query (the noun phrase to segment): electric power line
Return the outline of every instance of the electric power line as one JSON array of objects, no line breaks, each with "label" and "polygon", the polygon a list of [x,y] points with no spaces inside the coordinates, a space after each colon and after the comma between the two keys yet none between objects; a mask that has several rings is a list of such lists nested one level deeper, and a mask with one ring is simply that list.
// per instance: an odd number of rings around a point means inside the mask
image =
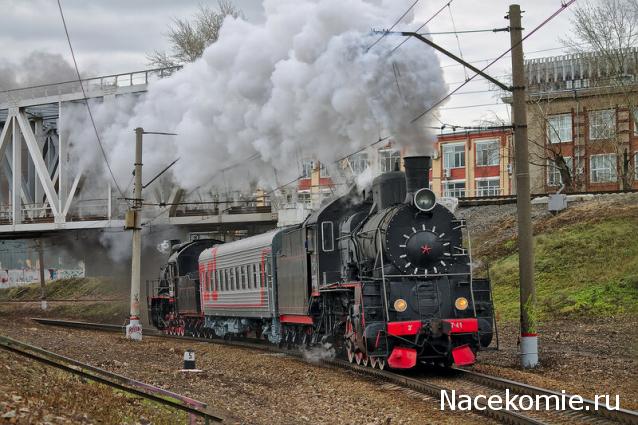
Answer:
[{"label": "electric power line", "polygon": [[115,185],[121,197],[125,197],[115,177],[110,165],[104,148],[99,135],[85,89],[82,81],[69,34],[63,11],[60,0],[57,0],[59,10],[72,58],[75,69],[82,92],[85,105],[86,105],[90,120],[96,136],[96,138],[107,167]]},{"label": "electric power line", "polygon": [[[442,6],[439,10],[421,25],[414,31],[416,32],[420,31],[423,28],[431,21],[442,12],[445,8],[451,4],[453,0],[449,0],[446,4]],[[404,40],[392,49],[388,54],[388,56],[392,54],[398,49],[405,43],[410,39],[408,38]]]},{"label": "electric power line", "polygon": [[368,51],[384,38],[409,12],[413,9],[420,0],[415,0],[412,4],[394,23],[389,29],[383,32],[383,33],[378,39],[365,49],[366,53]]},{"label": "electric power line", "polygon": [[[465,82],[436,102],[433,105],[411,120],[412,124],[421,118],[455,93],[466,84],[480,74],[476,73]],[[577,0],[569,0],[568,2],[562,3],[560,8],[538,25],[532,31],[522,38],[519,44],[528,38],[545,25],[565,9]],[[484,71],[503,57],[512,50],[516,46],[512,46],[480,70]]]},{"label": "electric power line", "polygon": [[458,31],[455,29],[452,31],[437,32],[419,33],[418,34],[423,36],[434,35],[456,35],[460,34],[479,33],[491,32],[494,33],[508,30],[508,28],[503,28],[484,29],[474,30],[464,30]]}]

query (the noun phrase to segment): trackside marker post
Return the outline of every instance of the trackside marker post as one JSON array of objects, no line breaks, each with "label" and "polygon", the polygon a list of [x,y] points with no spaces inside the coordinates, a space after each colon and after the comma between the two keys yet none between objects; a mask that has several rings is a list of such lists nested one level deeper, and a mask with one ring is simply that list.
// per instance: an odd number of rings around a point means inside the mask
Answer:
[{"label": "trackside marker post", "polygon": [[190,349],[188,349],[184,352],[183,361],[183,369],[179,370],[182,372],[201,372],[201,370],[196,368],[195,355],[194,351]]}]

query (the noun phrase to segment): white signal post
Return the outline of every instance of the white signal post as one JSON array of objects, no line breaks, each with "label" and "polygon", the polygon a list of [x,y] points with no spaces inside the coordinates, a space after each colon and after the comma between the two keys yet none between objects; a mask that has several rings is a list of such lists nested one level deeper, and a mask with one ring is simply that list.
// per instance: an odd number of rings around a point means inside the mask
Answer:
[{"label": "white signal post", "polygon": [[176,136],[176,133],[156,132],[149,132],[138,126],[135,130],[136,139],[135,150],[134,193],[133,204],[132,208],[127,212],[125,229],[132,229],[132,253],[131,276],[130,316],[129,323],[126,327],[126,337],[131,340],[142,341],[142,324],[140,318],[141,257],[142,244],[141,231],[141,217],[143,203],[142,194],[142,189],[149,185],[178,161],[174,161],[156,176],[145,186],[142,183],[142,140],[144,134],[150,134]]},{"label": "white signal post", "polygon": [[131,277],[130,318],[129,323],[126,327],[126,337],[131,340],[142,341],[142,324],[140,320],[141,252],[141,220],[142,198],[142,138],[145,131],[139,127],[135,129],[136,138],[135,151],[134,193],[133,208],[128,212],[126,223],[128,228],[132,228],[132,254]]}]

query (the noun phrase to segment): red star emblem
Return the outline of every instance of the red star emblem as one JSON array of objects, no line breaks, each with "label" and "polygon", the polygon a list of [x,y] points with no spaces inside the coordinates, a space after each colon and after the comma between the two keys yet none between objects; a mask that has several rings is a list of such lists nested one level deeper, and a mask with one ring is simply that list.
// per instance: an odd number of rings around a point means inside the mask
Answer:
[{"label": "red star emblem", "polygon": [[433,248],[429,247],[426,243],[426,245],[421,246],[421,250],[423,255],[426,255],[430,253],[432,249]]}]

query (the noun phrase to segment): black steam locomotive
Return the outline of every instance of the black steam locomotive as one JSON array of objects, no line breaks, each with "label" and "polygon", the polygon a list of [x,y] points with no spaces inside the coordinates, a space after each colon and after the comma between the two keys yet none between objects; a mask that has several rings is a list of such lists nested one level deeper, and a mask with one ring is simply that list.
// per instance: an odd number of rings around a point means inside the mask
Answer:
[{"label": "black steam locomotive", "polygon": [[[331,201],[309,216],[303,223],[225,244],[192,245],[188,255],[200,248],[198,268],[191,262],[163,278],[163,286],[156,288],[149,300],[153,324],[166,332],[211,337],[253,336],[266,339],[275,344],[297,345],[330,344],[352,362],[382,368],[409,369],[420,363],[468,365],[474,363],[477,351],[491,343],[494,326],[489,280],[472,278],[470,253],[463,237],[465,223],[437,201],[433,192],[428,187],[430,157],[408,157],[404,159],[405,173],[397,171],[382,174],[374,180],[371,193],[362,194],[353,189],[349,194]],[[172,262],[179,262],[179,254],[189,246],[181,246]],[[186,288],[199,288],[192,296]]]}]

